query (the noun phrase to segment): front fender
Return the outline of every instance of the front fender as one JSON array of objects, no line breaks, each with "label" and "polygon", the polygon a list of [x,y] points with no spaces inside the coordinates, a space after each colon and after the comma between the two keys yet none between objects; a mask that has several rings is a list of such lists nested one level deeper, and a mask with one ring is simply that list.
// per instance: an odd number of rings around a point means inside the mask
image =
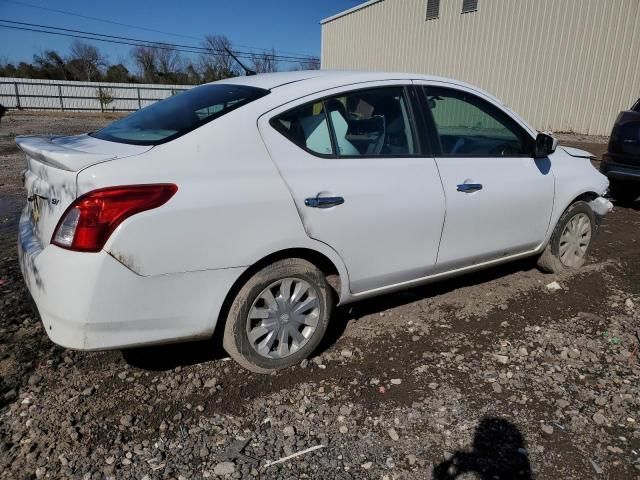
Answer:
[{"label": "front fender", "polygon": [[592,155],[588,152],[576,149],[568,149],[568,147],[561,147],[550,158],[552,164],[551,168],[554,175],[555,187],[554,204],[546,237],[544,241],[540,246],[540,251],[546,246],[560,217],[567,208],[577,200],[583,198],[596,203],[590,203],[591,207],[598,216],[602,217],[611,210],[612,206],[608,200],[601,198],[608,192],[609,180],[603,175],[591,163]]}]

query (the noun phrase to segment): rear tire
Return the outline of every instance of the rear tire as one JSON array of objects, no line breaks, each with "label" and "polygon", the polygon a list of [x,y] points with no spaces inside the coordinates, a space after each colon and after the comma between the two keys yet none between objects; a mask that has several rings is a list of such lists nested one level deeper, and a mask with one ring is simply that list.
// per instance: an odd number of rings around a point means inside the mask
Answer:
[{"label": "rear tire", "polygon": [[235,361],[248,370],[258,373],[267,373],[298,364],[314,352],[325,334],[333,306],[332,291],[323,273],[313,264],[303,259],[293,258],[275,262],[254,274],[239,291],[230,308],[226,321],[223,339],[223,347]]},{"label": "rear tire", "polygon": [[537,262],[538,267],[544,272],[557,274],[578,269],[584,264],[591,250],[593,240],[597,231],[595,214],[589,205],[583,201],[577,201],[568,207],[557,222],[549,242]]}]

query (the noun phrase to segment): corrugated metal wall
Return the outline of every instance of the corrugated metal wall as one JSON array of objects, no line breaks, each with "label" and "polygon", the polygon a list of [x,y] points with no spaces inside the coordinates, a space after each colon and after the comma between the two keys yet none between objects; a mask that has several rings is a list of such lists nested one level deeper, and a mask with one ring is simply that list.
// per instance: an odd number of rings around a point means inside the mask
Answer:
[{"label": "corrugated metal wall", "polygon": [[322,68],[417,72],[452,77],[477,85],[495,95],[539,129],[601,135],[608,135],[618,112],[629,107],[640,95],[640,0],[479,0],[477,12],[461,14],[463,0],[441,0],[439,19],[426,20],[426,0],[380,0],[342,16],[337,16],[322,24]]}]

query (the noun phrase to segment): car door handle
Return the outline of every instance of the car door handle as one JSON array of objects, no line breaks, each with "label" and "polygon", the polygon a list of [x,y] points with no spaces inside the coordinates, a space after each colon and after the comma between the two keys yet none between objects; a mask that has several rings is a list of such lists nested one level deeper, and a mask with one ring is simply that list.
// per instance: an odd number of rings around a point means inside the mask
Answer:
[{"label": "car door handle", "polygon": [[483,186],[482,184],[470,183],[465,183],[457,185],[457,191],[467,193],[471,193],[480,190],[482,190]]},{"label": "car door handle", "polygon": [[305,205],[309,207],[316,208],[328,208],[340,205],[344,203],[344,198],[337,196],[335,197],[314,197],[305,199]]}]

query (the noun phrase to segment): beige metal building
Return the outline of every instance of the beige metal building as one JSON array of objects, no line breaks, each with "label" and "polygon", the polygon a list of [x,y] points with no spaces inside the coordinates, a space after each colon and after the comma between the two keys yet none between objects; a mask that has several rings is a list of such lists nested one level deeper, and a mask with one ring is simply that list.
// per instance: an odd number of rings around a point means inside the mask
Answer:
[{"label": "beige metal building", "polygon": [[640,0],[372,0],[322,21],[322,68],[416,72],[452,77],[481,87],[498,97],[538,129],[600,135],[608,135],[619,111],[628,108],[640,95]]}]

